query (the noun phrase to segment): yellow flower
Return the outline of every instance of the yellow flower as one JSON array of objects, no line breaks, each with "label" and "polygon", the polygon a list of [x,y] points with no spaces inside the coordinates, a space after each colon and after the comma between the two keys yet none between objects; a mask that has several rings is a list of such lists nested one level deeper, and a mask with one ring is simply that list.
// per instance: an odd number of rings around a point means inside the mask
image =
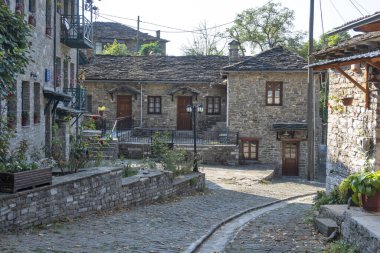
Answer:
[{"label": "yellow flower", "polygon": [[104,106],[99,106],[98,109],[98,111],[105,111],[106,109],[106,107]]}]

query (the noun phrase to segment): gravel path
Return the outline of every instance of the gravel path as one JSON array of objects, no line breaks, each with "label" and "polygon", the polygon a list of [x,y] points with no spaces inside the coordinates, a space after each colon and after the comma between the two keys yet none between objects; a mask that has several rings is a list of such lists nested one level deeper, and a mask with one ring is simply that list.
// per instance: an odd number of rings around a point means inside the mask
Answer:
[{"label": "gravel path", "polygon": [[167,200],[151,205],[132,208],[128,210],[116,210],[112,212],[82,218],[72,221],[50,224],[46,226],[23,231],[18,234],[11,234],[1,235],[0,242],[0,252],[81,252],[165,252],[182,252],[193,242],[197,240],[215,224],[239,211],[252,207],[259,206],[277,199],[282,199],[300,194],[315,192],[322,189],[319,185],[296,181],[275,181],[271,183],[259,183],[258,177],[254,177],[254,171],[247,170],[242,177],[241,171],[232,169],[222,177],[218,175],[218,170],[225,172],[226,168],[214,168],[204,168],[210,189],[202,193],[186,197]]}]

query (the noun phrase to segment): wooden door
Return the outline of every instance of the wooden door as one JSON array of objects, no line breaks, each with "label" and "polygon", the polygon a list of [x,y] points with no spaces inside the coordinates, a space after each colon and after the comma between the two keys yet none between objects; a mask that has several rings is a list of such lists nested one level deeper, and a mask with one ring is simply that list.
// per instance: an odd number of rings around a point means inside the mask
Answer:
[{"label": "wooden door", "polygon": [[132,96],[128,95],[118,95],[117,98],[117,110],[116,117],[119,118],[123,117],[127,117],[126,122],[127,127],[131,127],[132,125]]},{"label": "wooden door", "polygon": [[190,96],[178,96],[177,99],[177,130],[192,130],[192,123],[191,114],[187,113],[186,110],[187,105],[192,104],[192,97]]},{"label": "wooden door", "polygon": [[282,153],[283,158],[282,175],[287,176],[298,176],[298,170],[299,150],[299,142],[283,142],[283,155]]}]

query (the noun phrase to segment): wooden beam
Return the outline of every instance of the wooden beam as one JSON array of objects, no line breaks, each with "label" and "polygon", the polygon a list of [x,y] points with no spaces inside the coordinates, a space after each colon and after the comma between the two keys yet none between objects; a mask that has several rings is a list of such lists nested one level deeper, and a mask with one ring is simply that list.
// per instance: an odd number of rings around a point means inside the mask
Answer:
[{"label": "wooden beam", "polygon": [[339,67],[341,66],[336,65],[334,68],[340,73],[344,76],[349,80],[356,86],[364,92],[366,93],[367,92],[365,88],[362,86],[355,80],[344,71]]},{"label": "wooden beam", "polygon": [[369,60],[368,62],[367,60],[367,64],[368,64],[377,69],[380,71],[380,63],[372,61],[373,60]]},{"label": "wooden beam", "polygon": [[370,103],[369,94],[370,94],[369,89],[369,84],[367,81],[365,84],[365,108],[369,109],[370,104],[369,101]]},{"label": "wooden beam", "polygon": [[375,62],[379,62],[380,61],[380,57],[374,57],[376,58],[366,59],[356,59],[343,62],[333,63],[326,63],[328,64],[313,67],[314,70],[323,70],[331,68],[335,68],[335,66],[345,66],[353,64],[365,63],[366,62],[371,61],[371,63]]}]

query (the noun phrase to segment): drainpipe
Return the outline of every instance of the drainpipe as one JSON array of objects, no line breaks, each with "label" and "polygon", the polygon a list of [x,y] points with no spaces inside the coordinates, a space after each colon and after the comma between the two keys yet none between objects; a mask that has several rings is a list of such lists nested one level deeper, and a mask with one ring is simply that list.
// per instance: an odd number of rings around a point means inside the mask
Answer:
[{"label": "drainpipe", "polygon": [[56,49],[57,51],[56,44],[56,40],[57,30],[56,23],[57,13],[56,15],[57,9],[56,11],[57,5],[57,0],[54,0],[54,4],[53,13],[54,13],[53,18],[54,36],[53,41],[53,77],[54,77],[53,81],[54,91],[56,91],[56,56],[57,54]]},{"label": "drainpipe", "polygon": [[140,86],[140,126],[142,129],[143,125],[143,95],[142,84],[140,83],[139,82]]}]

